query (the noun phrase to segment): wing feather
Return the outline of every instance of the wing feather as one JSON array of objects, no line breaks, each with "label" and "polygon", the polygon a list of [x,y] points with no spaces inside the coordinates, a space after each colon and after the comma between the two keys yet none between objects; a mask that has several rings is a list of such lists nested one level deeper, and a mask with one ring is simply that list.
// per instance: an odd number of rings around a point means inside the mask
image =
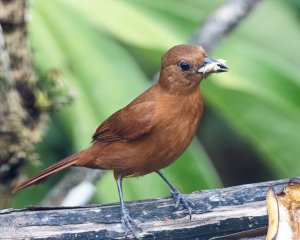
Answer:
[{"label": "wing feather", "polygon": [[141,137],[150,132],[153,127],[153,116],[155,105],[154,101],[143,101],[130,104],[129,105],[113,114],[105,121],[98,127],[93,137],[93,142],[120,142],[133,140]]}]

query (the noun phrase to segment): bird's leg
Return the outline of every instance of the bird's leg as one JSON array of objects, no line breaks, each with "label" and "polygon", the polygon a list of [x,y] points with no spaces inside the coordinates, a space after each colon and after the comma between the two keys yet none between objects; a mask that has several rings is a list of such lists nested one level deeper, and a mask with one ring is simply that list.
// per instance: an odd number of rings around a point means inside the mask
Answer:
[{"label": "bird's leg", "polygon": [[123,177],[124,176],[120,175],[117,180],[118,191],[120,200],[121,208],[121,222],[123,227],[127,234],[127,230],[129,229],[134,235],[137,239],[139,239],[137,231],[141,233],[142,229],[138,227],[138,226],[133,220],[130,216],[129,213],[128,209],[125,206],[123,198],[122,181]]},{"label": "bird's leg", "polygon": [[171,194],[176,203],[175,207],[178,208],[181,203],[185,209],[186,208],[189,212],[190,220],[192,217],[192,209],[191,207],[195,205],[190,201],[187,200],[184,196],[184,195],[179,192],[169,181],[160,171],[157,171],[158,175],[167,183],[171,190]]}]

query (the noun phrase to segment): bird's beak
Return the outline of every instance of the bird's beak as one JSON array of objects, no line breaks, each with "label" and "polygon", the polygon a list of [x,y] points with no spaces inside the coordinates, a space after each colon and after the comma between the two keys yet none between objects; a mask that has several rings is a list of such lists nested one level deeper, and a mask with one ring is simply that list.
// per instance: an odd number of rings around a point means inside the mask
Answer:
[{"label": "bird's beak", "polygon": [[226,61],[222,59],[212,60],[214,59],[205,58],[204,61],[203,66],[202,64],[198,70],[198,72],[206,75],[208,74],[215,73],[227,72],[230,69],[226,66],[225,62]]}]

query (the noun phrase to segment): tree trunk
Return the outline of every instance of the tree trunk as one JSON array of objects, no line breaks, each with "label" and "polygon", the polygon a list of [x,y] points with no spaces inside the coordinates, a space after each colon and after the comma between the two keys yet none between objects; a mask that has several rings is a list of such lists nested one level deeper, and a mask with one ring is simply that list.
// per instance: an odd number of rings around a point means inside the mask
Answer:
[{"label": "tree trunk", "polygon": [[30,49],[28,46],[26,27],[26,0],[0,0],[0,197],[0,208],[10,207],[11,203],[11,197],[10,190],[16,179],[25,161],[29,159],[33,146],[40,138],[41,134],[46,122],[46,116],[41,110],[36,107],[34,91],[36,87],[36,79],[33,73],[31,60]]}]

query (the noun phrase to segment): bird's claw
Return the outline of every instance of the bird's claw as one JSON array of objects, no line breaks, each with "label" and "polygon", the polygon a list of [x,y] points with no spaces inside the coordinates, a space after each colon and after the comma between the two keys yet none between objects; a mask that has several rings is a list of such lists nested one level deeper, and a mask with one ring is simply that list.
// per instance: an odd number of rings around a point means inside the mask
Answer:
[{"label": "bird's claw", "polygon": [[175,208],[179,208],[179,207],[181,203],[183,207],[188,210],[190,218],[191,221],[192,217],[192,207],[194,207],[194,204],[190,201],[186,199],[184,195],[179,192],[180,191],[174,190],[176,191],[171,191],[172,196],[175,201]]},{"label": "bird's claw", "polygon": [[140,236],[139,238],[138,233],[142,232],[142,230],[134,221],[130,216],[128,210],[124,207],[122,208],[121,217],[121,223],[123,227],[124,231],[125,229],[126,234],[128,233],[128,229],[134,235],[136,239],[140,239]]}]

